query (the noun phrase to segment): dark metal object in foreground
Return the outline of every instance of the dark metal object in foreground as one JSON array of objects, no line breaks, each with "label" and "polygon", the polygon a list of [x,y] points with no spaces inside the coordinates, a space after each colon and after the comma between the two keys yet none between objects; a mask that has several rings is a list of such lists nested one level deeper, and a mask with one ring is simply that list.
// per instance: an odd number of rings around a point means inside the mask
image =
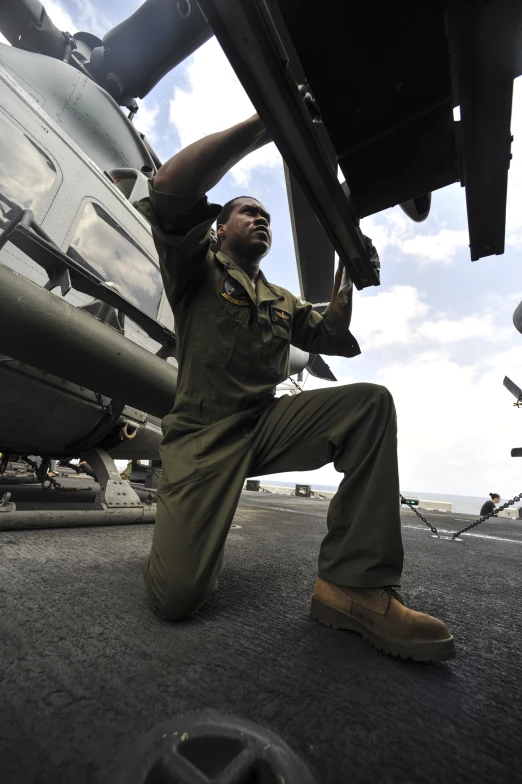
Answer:
[{"label": "dark metal object in foreground", "polygon": [[306,766],[290,747],[275,734],[246,720],[213,713],[197,713],[178,718],[171,722],[156,727],[125,752],[104,778],[103,784],[246,784],[252,782],[263,784],[314,784],[315,780]]}]

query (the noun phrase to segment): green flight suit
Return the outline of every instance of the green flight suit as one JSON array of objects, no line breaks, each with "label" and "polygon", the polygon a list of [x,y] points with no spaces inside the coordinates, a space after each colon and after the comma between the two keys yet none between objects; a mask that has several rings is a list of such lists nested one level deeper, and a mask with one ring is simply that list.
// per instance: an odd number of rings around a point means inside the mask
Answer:
[{"label": "green flight suit", "polygon": [[152,547],[144,569],[146,585],[154,611],[165,619],[184,620],[216,589],[227,536],[246,477],[286,471],[315,469],[331,461],[344,477],[328,509],[327,532],[320,549],[318,574],[324,579],[340,585],[365,588],[399,585],[403,559],[400,523],[395,409],[388,389],[377,385],[361,383],[274,398],[276,386],[288,376],[290,343],[308,352],[350,357],[361,353],[356,341],[331,307],[321,315],[286,290],[270,283],[261,274],[256,284],[226,255],[210,251],[210,227],[222,208],[201,199],[156,192],[151,181],[148,198],[134,204],[151,224],[167,295],[173,311],[178,345],[178,387],[173,409],[162,421],[163,437],[160,452],[163,468]]}]

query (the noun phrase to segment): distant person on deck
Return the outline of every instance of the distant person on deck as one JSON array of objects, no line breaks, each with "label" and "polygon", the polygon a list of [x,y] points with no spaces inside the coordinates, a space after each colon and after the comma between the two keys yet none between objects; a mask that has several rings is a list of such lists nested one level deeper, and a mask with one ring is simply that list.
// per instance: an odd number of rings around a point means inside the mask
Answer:
[{"label": "distant person on deck", "polygon": [[489,493],[491,500],[486,501],[483,505],[480,511],[480,516],[484,515],[489,514],[495,510],[497,505],[501,500],[500,494],[495,493]]}]

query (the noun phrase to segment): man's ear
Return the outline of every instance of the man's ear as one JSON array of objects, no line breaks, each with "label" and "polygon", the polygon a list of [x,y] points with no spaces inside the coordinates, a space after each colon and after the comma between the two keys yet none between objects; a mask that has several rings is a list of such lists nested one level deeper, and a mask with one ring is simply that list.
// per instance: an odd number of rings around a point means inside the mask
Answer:
[{"label": "man's ear", "polygon": [[217,231],[216,232],[218,237],[220,238],[224,236],[225,236],[225,229],[224,224],[218,224],[216,228],[217,228]]}]

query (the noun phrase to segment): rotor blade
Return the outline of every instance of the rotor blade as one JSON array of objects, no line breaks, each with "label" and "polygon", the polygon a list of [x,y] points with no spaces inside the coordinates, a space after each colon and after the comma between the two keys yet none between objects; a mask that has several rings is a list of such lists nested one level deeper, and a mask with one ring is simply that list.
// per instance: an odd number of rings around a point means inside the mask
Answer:
[{"label": "rotor blade", "polygon": [[109,31],[103,38],[103,46],[93,50],[88,67],[96,79],[115,99],[146,96],[162,77],[191,54],[212,36],[212,32],[196,2],[185,0],[170,3],[163,0],[147,0],[132,15]]},{"label": "rotor blade", "polygon": [[284,165],[285,177],[295,250],[301,295],[305,300],[314,304],[323,304],[330,301],[334,277],[335,251],[332,245],[300,187],[285,163]]},{"label": "rotor blade", "polygon": [[522,401],[522,390],[510,379],[506,376],[504,379],[503,384],[508,391],[515,397],[520,401]]},{"label": "rotor blade", "polygon": [[5,0],[0,5],[0,31],[13,47],[35,52],[60,59],[62,58],[67,44],[67,37],[53,24],[44,7],[38,0]]},{"label": "rotor blade", "polygon": [[330,368],[321,355],[311,353],[309,362],[306,368],[311,375],[322,380],[337,381]]}]

